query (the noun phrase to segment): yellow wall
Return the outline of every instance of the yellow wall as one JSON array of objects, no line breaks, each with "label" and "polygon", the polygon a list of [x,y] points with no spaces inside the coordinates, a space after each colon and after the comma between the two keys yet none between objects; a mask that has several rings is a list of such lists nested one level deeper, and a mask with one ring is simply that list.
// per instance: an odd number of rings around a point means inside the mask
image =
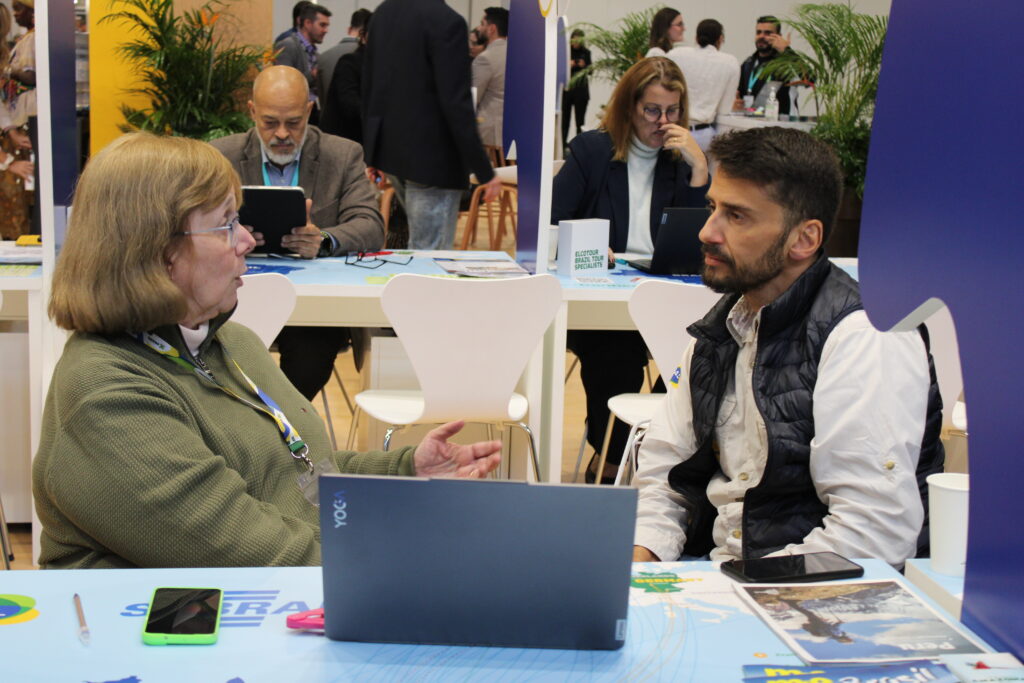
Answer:
[{"label": "yellow wall", "polygon": [[[89,17],[90,93],[90,116],[91,152],[95,153],[121,134],[118,125],[124,122],[119,107],[124,102],[136,107],[146,107],[146,98],[125,93],[125,89],[137,85],[134,74],[128,64],[116,54],[116,47],[127,39],[125,25],[119,22],[99,23],[100,18],[112,11],[108,0],[93,0]],[[272,38],[272,0],[238,0],[228,3],[224,13],[231,15],[231,22],[224,16],[217,26],[229,40],[260,45],[269,45]],[[177,12],[204,5],[203,0],[176,0]],[[119,12],[124,6],[119,4],[112,9]]]}]

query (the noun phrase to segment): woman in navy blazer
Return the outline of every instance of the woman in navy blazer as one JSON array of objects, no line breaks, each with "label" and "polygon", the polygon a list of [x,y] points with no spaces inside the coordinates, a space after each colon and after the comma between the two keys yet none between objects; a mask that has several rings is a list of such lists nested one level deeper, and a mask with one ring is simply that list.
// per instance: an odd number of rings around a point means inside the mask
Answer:
[{"label": "woman in navy blazer", "polygon": [[[570,155],[554,180],[551,223],[567,219],[604,218],[610,221],[609,252],[651,253],[663,210],[668,207],[704,207],[709,178],[707,161],[687,127],[687,94],[684,77],[674,62],[661,56],[642,60],[629,69],[616,86],[600,128],[575,136],[569,145]],[[641,387],[648,353],[638,332],[606,331],[570,331],[566,345],[580,358],[581,375],[587,399],[588,426],[587,439],[596,452],[602,447],[608,419],[607,399],[617,394],[635,392]],[[627,438],[626,426],[620,423],[613,431],[604,478],[613,476]],[[588,482],[596,476],[593,459],[588,470]]]}]

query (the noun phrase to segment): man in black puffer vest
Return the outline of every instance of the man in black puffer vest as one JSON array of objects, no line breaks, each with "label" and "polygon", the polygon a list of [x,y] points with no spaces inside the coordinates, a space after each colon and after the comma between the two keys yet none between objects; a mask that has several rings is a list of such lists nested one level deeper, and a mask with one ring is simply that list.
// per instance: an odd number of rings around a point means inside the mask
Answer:
[{"label": "man in black puffer vest", "polygon": [[707,196],[713,213],[700,233],[705,255],[703,282],[724,296],[703,319],[687,328],[694,338],[673,378],[666,401],[646,434],[639,460],[640,497],[634,555],[635,561],[674,560],[683,555],[728,559],[832,550],[848,557],[882,559],[899,568],[907,558],[927,552],[926,475],[942,470],[941,403],[925,327],[900,333],[874,330],[862,308],[857,282],[826,259],[822,249],[835,220],[843,179],[831,148],[804,132],[774,127],[735,132],[715,139],[709,153],[719,164]]}]

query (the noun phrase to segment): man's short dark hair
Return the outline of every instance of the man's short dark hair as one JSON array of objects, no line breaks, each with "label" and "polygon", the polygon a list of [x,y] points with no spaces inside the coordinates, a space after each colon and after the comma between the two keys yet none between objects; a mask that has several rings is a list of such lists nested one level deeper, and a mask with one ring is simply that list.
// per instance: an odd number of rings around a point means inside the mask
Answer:
[{"label": "man's short dark hair", "polygon": [[293,26],[298,27],[299,25],[299,18],[302,11],[305,7],[311,4],[310,0],[299,0],[293,7],[292,14],[293,22]]},{"label": "man's short dark hair", "polygon": [[489,7],[484,10],[484,17],[486,22],[495,26],[499,37],[507,37],[508,32],[509,12],[507,9],[500,7]]},{"label": "man's short dark hair", "polygon": [[787,231],[803,220],[819,219],[823,226],[822,245],[826,243],[835,223],[843,185],[843,178],[837,157],[829,145],[806,132],[776,126],[735,131],[716,137],[710,145],[709,155],[717,161],[719,170],[727,176],[750,181],[764,189],[771,199],[783,208]]},{"label": "man's short dark hair", "polygon": [[364,8],[356,10],[351,16],[350,28],[355,29],[365,29],[368,25],[373,12]]},{"label": "man's short dark hair", "polygon": [[299,24],[300,28],[306,21],[315,21],[318,14],[328,17],[333,16],[330,10],[320,5],[310,2],[300,11],[299,18]]},{"label": "man's short dark hair", "polygon": [[775,25],[775,33],[781,33],[782,24],[780,20],[776,17],[772,15],[765,15],[757,18],[756,24],[765,23],[771,23]]},{"label": "man's short dark hair", "polygon": [[696,31],[696,39],[699,46],[704,47],[708,45],[715,45],[723,33],[723,26],[719,21],[712,19],[704,19],[698,25]]}]

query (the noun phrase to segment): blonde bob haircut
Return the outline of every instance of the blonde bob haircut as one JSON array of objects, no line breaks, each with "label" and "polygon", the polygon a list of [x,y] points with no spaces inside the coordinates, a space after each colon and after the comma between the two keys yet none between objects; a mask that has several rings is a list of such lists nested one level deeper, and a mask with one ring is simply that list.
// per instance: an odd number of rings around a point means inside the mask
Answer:
[{"label": "blonde bob haircut", "polygon": [[635,133],[633,122],[637,106],[647,87],[653,84],[657,84],[672,92],[679,93],[680,118],[677,125],[688,127],[688,100],[685,79],[680,69],[671,59],[664,57],[652,57],[643,59],[632,66],[619,80],[614,90],[600,127],[611,136],[614,151],[613,159],[617,161],[625,161]]},{"label": "blonde bob haircut", "polygon": [[186,299],[169,274],[169,256],[177,249],[191,249],[191,241],[180,238],[195,211],[209,211],[221,204],[230,193],[240,202],[240,181],[227,159],[209,144],[192,139],[135,133],[119,137],[89,161],[76,187],[66,239],[55,267],[48,312],[56,324],[68,330],[100,334],[137,333],[180,321],[187,313]]}]

